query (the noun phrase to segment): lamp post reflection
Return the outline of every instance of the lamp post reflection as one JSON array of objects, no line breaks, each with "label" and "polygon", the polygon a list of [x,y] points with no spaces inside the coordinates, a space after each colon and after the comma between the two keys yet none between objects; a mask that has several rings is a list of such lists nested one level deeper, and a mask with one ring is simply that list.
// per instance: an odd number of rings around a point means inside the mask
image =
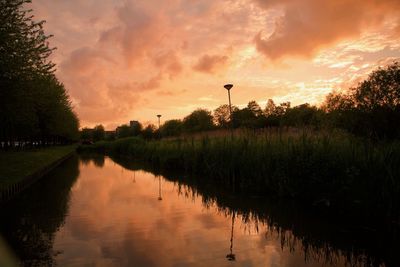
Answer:
[{"label": "lamp post reflection", "polygon": [[236,257],[234,253],[233,252],[233,246],[234,230],[235,213],[235,211],[233,211],[232,216],[231,229],[230,246],[230,253],[226,255],[226,257],[228,260],[229,261],[235,261],[236,259]]},{"label": "lamp post reflection", "polygon": [[162,196],[161,181],[161,176],[160,175],[158,176],[159,180],[159,193],[158,200],[161,201],[162,200]]}]

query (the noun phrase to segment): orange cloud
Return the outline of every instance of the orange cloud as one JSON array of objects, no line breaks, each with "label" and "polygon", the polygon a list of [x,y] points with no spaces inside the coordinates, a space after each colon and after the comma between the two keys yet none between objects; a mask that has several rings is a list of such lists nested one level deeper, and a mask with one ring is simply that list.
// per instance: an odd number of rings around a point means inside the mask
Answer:
[{"label": "orange cloud", "polygon": [[176,77],[178,75],[182,72],[183,68],[183,67],[178,57],[174,51],[170,51],[166,52],[162,52],[158,54],[153,58],[153,62],[155,66],[159,68],[163,68],[165,73],[169,75],[170,78]]},{"label": "orange cloud", "polygon": [[193,67],[193,69],[200,72],[209,73],[213,73],[220,67],[224,66],[229,58],[227,56],[211,55],[206,54],[199,58],[197,62]]},{"label": "orange cloud", "polygon": [[286,56],[296,56],[309,57],[313,55],[322,48],[333,44],[343,39],[360,35],[362,31],[369,27],[380,25],[390,16],[400,16],[400,1],[390,0],[349,0],[331,1],[309,0],[300,0],[296,1],[290,0],[276,1],[255,0],[262,8],[267,9],[275,8],[279,6],[284,8],[284,15],[276,22],[274,31],[270,36],[266,38],[262,36],[262,31],[255,35],[254,40],[257,50],[272,60],[276,60]]}]

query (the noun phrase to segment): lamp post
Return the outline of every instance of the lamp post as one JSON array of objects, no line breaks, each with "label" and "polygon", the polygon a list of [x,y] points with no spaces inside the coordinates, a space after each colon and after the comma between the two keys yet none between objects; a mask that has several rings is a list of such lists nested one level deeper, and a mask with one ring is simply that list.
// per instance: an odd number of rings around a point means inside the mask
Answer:
[{"label": "lamp post", "polygon": [[230,90],[233,86],[233,84],[225,84],[224,87],[228,92],[229,106],[230,117],[231,131],[233,131],[233,125],[232,114],[231,99],[230,94]]},{"label": "lamp post", "polygon": [[159,114],[157,115],[158,119],[158,129],[160,129],[160,119],[162,115]]}]

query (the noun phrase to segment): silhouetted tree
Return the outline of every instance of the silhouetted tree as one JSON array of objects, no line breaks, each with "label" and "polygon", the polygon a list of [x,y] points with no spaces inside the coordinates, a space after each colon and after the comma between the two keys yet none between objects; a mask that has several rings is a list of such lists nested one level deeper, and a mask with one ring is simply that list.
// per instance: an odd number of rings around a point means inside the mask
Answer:
[{"label": "silhouetted tree", "polygon": [[247,107],[245,108],[234,111],[232,115],[234,128],[255,128],[256,126],[256,122],[257,118],[253,112],[248,108]]},{"label": "silhouetted tree", "polygon": [[327,112],[332,124],[338,127],[344,128],[355,134],[378,138],[391,138],[400,137],[400,102],[400,66],[398,62],[394,62],[386,67],[378,69],[372,72],[366,80],[362,82],[356,87],[350,89],[348,93],[344,94],[334,93],[328,95],[323,106],[324,110]]},{"label": "silhouetted tree", "polygon": [[80,133],[81,135],[81,139],[84,140],[93,140],[93,129],[91,129],[86,127],[82,129]]},{"label": "silhouetted tree", "polygon": [[266,116],[268,116],[275,115],[276,107],[276,106],[273,100],[272,99],[268,99],[264,112]]},{"label": "silhouetted tree", "polygon": [[103,126],[103,125],[99,124],[101,125],[98,125],[94,127],[92,135],[93,135],[93,141],[97,141],[104,140],[105,138],[105,130]]},{"label": "silhouetted tree", "polygon": [[323,112],[316,107],[312,106],[307,103],[306,103],[294,107],[287,110],[283,116],[282,119],[282,124],[288,126],[308,126],[313,125],[311,126],[319,127],[321,123],[322,117]]},{"label": "silhouetted tree", "polygon": [[141,123],[137,121],[134,121],[136,122],[130,124],[130,135],[132,136],[136,136],[140,135],[143,127]]},{"label": "silhouetted tree", "polygon": [[24,6],[30,0],[1,0],[0,5],[0,140],[9,144],[37,141],[43,144],[78,139],[79,120],[73,110],[64,86],[59,82],[53,73],[55,65],[48,59],[53,49],[48,47],[48,36],[44,34],[43,27],[44,21],[34,22],[28,11],[24,10]]},{"label": "silhouetted tree", "polygon": [[132,136],[131,131],[131,130],[130,126],[126,125],[122,125],[118,127],[117,126],[116,132],[117,138],[123,138],[127,137]]},{"label": "silhouetted tree", "polygon": [[168,120],[162,125],[160,130],[162,136],[177,136],[181,134],[183,129],[183,122],[180,120]]},{"label": "silhouetted tree", "polygon": [[155,125],[151,124],[150,124],[144,128],[142,132],[142,134],[143,138],[147,139],[151,139],[155,137],[155,133],[156,129]]},{"label": "silhouetted tree", "polygon": [[210,111],[203,109],[197,109],[183,119],[183,126],[185,131],[192,132],[206,131],[214,128],[213,119],[213,118]]},{"label": "silhouetted tree", "polygon": [[[218,126],[222,128],[229,128],[230,126],[230,111],[228,103],[220,106],[214,110],[213,117],[214,123]],[[239,109],[235,106],[232,106],[232,113],[237,111]]]},{"label": "silhouetted tree", "polygon": [[255,101],[253,100],[248,103],[247,108],[257,117],[262,116],[263,114],[262,110],[258,103]]}]

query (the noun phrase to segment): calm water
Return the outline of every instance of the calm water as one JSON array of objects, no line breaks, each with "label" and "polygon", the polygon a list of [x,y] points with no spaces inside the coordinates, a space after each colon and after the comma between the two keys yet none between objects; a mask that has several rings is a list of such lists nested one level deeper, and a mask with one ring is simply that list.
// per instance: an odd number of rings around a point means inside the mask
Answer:
[{"label": "calm water", "polygon": [[11,254],[25,266],[216,266],[353,266],[386,266],[395,266],[393,244],[373,228],[349,232],[351,228],[342,227],[339,222],[304,213],[293,206],[280,204],[261,198],[239,198],[223,192],[211,185],[201,185],[187,177],[174,175],[164,177],[144,170],[133,162],[116,162],[107,157],[83,158],[74,157],[63,164],[44,179],[28,190],[26,194],[2,207],[0,252]]}]

